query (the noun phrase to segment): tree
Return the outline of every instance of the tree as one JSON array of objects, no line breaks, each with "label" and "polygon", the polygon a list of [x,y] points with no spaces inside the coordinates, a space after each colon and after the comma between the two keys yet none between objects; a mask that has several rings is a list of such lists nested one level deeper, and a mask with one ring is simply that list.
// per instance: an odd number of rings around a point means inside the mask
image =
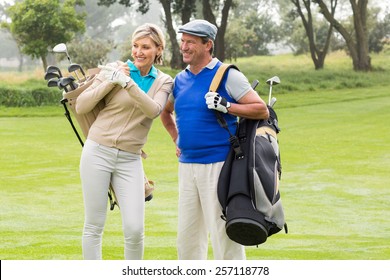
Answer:
[{"label": "tree", "polygon": [[[15,56],[18,58],[19,63],[18,67],[18,71],[21,72],[23,68],[24,60],[24,58],[19,46],[17,43],[17,39],[13,37],[12,33],[8,32],[5,32],[1,31],[0,34],[0,39],[2,43],[1,45],[0,54],[1,52],[0,58],[4,57],[5,58]],[[3,28],[9,31],[9,26],[5,25],[7,24],[2,24]]]},{"label": "tree", "polygon": [[97,6],[95,0],[84,0],[85,4],[80,10],[84,12],[88,15],[86,18],[86,31],[84,35],[85,36],[93,38],[100,38],[113,39],[112,36],[115,31],[111,24],[115,20],[126,15],[126,10],[120,5],[113,5],[109,8],[101,6]]},{"label": "tree", "polygon": [[0,33],[0,40],[2,43],[0,46],[0,53],[1,53],[0,57],[10,57],[14,56],[18,57],[19,63],[18,69],[21,73],[23,66],[24,60],[23,55],[21,52],[20,47],[17,43],[16,39],[10,31],[10,24],[8,23],[9,19],[6,14],[6,10],[11,6],[9,3],[3,3],[0,7],[0,26],[2,29]]},{"label": "tree", "polygon": [[369,35],[369,48],[370,52],[377,52],[375,53],[381,52],[384,48],[385,44],[390,38],[390,14],[385,15],[383,19],[378,19],[378,11],[377,11],[371,16],[373,23],[373,27],[370,29],[371,31]]},{"label": "tree", "polygon": [[[332,33],[332,24],[329,25],[327,32],[326,38],[324,44],[320,47],[316,39],[316,34],[314,29],[314,24],[311,7],[311,0],[291,0],[295,7],[296,7],[296,11],[299,15],[301,19],[306,32],[307,37],[309,42],[309,47],[312,59],[316,70],[323,68],[326,55],[328,51],[331,39]],[[337,4],[337,0],[330,0],[330,13],[333,18],[334,16]],[[305,11],[302,9],[301,2],[305,8]]]},{"label": "tree", "polygon": [[[182,64],[181,59],[179,45],[176,39],[176,32],[173,25],[172,12],[171,13],[172,0],[159,0],[163,8],[165,15],[164,22],[168,33],[171,46],[171,50],[172,52],[170,65],[172,69],[177,69],[181,68]],[[138,6],[136,10],[144,15],[149,9],[150,4],[149,0],[138,0]],[[134,6],[137,2],[137,0],[118,0],[119,4],[123,5],[128,8]],[[98,5],[103,5],[107,7],[117,2],[116,0],[99,0]],[[186,0],[184,2],[192,2]]]},{"label": "tree", "polygon": [[14,5],[8,8],[7,11],[12,21],[9,26],[10,30],[20,47],[22,52],[36,58],[41,58],[45,70],[47,66],[46,57],[49,51],[47,47],[52,47],[56,44],[62,42],[68,42],[74,37],[76,32],[83,32],[85,28],[84,19],[85,15],[81,14],[75,12],[75,6],[84,4],[84,0],[65,0],[61,4],[59,0],[26,0],[22,2],[18,2]]},{"label": "tree", "polygon": [[[172,69],[178,69],[183,68],[183,64],[180,53],[180,48],[178,43],[176,39],[176,32],[173,26],[173,23],[171,9],[171,0],[159,0],[163,7],[165,15],[165,23],[169,37],[171,46],[171,50],[172,52],[170,65]],[[189,1],[186,0],[184,3],[184,10],[187,6]]]},{"label": "tree", "polygon": [[99,64],[103,64],[107,63],[107,54],[111,51],[113,47],[113,42],[109,41],[103,39],[97,38],[92,39],[91,37],[87,37],[82,40],[75,39],[68,46],[68,50],[69,54],[73,61],[74,61],[81,65],[85,69],[96,68]]},{"label": "tree", "polygon": [[279,37],[277,24],[273,21],[272,16],[265,11],[260,12],[256,9],[252,9],[244,14],[232,17],[229,21],[229,27],[225,35],[226,44],[225,45],[225,50],[226,56],[230,59],[243,56],[264,55],[269,55],[270,53],[269,47],[272,43],[276,43]]},{"label": "tree", "polygon": [[[173,22],[173,14],[181,14],[181,24],[186,24],[194,13],[196,5],[196,1],[186,0],[178,0],[174,1],[168,0],[159,0],[164,10],[165,16],[164,20],[170,40],[172,51],[171,67],[176,69],[182,67],[179,45],[177,41],[177,33],[174,28]],[[225,0],[221,1],[217,0],[198,0],[201,1],[203,18],[214,24],[218,27],[218,31],[215,43],[215,54],[220,60],[224,60],[225,52],[225,42],[224,38],[227,27],[230,8],[233,6],[233,0]],[[145,13],[149,10],[150,0],[119,0],[118,2],[126,7],[130,7],[138,3],[137,12]],[[104,5],[109,6],[117,2],[117,0],[99,0],[98,5]],[[216,18],[217,18],[212,11],[218,11],[221,7],[221,15],[217,16],[221,19],[219,27]]]},{"label": "tree", "polygon": [[323,0],[312,0],[320,6],[320,11],[328,21],[342,36],[346,42],[347,47],[353,63],[353,69],[356,71],[369,71],[372,69],[371,64],[371,59],[369,55],[368,33],[367,28],[367,8],[368,0],[349,0],[351,7],[353,15],[353,19],[354,33],[350,33],[345,26],[343,26],[341,22],[336,19]]},{"label": "tree", "polygon": [[216,17],[213,13],[213,10],[219,11],[220,1],[216,0],[202,0],[202,7],[203,15],[204,19],[217,26],[218,30],[215,42],[215,56],[223,62],[225,58],[225,35],[227,28],[228,22],[229,12],[233,5],[233,0],[222,0],[223,4],[220,17],[221,19],[219,27],[216,21]]},{"label": "tree", "polygon": [[[233,0],[226,0],[222,1],[216,0],[198,0],[201,4],[201,13],[204,19],[217,26],[218,30],[217,35],[215,41],[214,52],[215,56],[219,58],[222,62],[225,58],[225,36],[227,28],[230,9],[234,6]],[[189,22],[192,16],[196,15],[198,11],[197,10],[196,1],[186,0],[179,0],[177,1],[173,1],[174,13],[181,15],[181,24],[185,24]],[[217,23],[217,18],[221,19],[220,20],[220,24]],[[174,36],[176,39],[176,31]],[[213,11],[218,15],[216,16]]]},{"label": "tree", "polygon": [[246,29],[243,24],[242,19],[238,18],[233,18],[229,23],[229,28],[225,36],[226,43],[225,44],[225,58],[230,60],[234,60],[236,61],[238,57],[242,57],[249,56],[250,48],[249,43],[253,37],[253,33],[250,29]]}]

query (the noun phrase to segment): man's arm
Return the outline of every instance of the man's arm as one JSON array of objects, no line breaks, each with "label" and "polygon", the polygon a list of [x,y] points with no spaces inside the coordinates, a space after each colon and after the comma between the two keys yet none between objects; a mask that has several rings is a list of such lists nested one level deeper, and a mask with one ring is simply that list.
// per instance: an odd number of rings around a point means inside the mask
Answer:
[{"label": "man's arm", "polygon": [[268,119],[269,115],[269,112],[266,104],[253,89],[249,90],[244,96],[237,101],[239,103],[231,103],[231,107],[228,109],[228,113],[233,115],[250,119]]},{"label": "man's arm", "polygon": [[207,93],[205,97],[209,109],[213,109],[224,113],[228,113],[233,115],[250,119],[268,119],[269,115],[268,109],[265,103],[258,94],[251,86],[244,74],[238,70],[230,67],[228,74],[225,87],[231,97],[237,101],[229,105],[226,99],[213,92]]},{"label": "man's arm", "polygon": [[172,102],[168,98],[168,100],[164,108],[161,113],[160,117],[163,124],[165,128],[171,137],[173,142],[175,143],[176,149],[176,155],[179,156],[180,154],[180,150],[177,146],[178,131],[177,128],[174,116],[173,117],[174,106]]},{"label": "man's arm", "polygon": [[206,93],[205,97],[207,106],[210,109],[222,112],[223,113],[228,113],[236,116],[243,117],[249,119],[268,119],[269,115],[268,109],[265,103],[253,89],[249,89],[249,91],[247,92],[235,103],[228,102],[225,98],[219,95],[218,92],[210,92]]},{"label": "man's arm", "polygon": [[161,113],[160,117],[163,124],[165,128],[171,137],[174,143],[175,142],[176,144],[176,140],[178,136],[178,133],[176,125],[174,118],[173,113],[174,108],[172,102],[168,100],[164,108]]}]

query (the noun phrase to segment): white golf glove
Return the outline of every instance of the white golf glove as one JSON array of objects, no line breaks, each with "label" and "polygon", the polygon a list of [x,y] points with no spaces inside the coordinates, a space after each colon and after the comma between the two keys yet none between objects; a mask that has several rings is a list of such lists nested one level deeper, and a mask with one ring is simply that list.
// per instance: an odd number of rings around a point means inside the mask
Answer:
[{"label": "white golf glove", "polygon": [[211,109],[216,110],[221,112],[226,113],[228,112],[228,108],[230,108],[231,104],[225,98],[220,96],[217,92],[207,92],[205,96],[207,107],[208,105],[208,109]]},{"label": "white golf glove", "polygon": [[99,65],[98,67],[103,70],[103,74],[108,81],[114,84],[117,84],[123,87],[123,88],[126,87],[127,83],[131,81],[131,78],[122,72],[121,69],[118,69],[114,67],[109,66],[105,66]]}]

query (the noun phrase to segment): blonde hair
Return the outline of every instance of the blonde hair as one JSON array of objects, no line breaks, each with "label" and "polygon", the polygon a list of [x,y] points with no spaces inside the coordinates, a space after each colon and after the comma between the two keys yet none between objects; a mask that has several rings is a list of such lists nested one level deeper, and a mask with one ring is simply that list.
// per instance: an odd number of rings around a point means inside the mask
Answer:
[{"label": "blonde hair", "polygon": [[154,60],[155,65],[156,64],[160,64],[161,65],[163,61],[163,52],[165,48],[165,37],[161,29],[157,25],[149,23],[147,23],[138,27],[134,32],[132,36],[132,43],[142,38],[148,37],[149,38],[154,42],[157,47],[161,47],[161,53],[156,56]]}]

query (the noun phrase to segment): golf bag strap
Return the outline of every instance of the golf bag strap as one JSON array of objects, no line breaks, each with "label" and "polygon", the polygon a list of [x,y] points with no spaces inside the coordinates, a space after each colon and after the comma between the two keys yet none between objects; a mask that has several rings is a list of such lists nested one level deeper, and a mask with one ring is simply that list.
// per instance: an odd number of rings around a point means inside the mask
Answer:
[{"label": "golf bag strap", "polygon": [[[229,138],[229,142],[230,142],[234,150],[236,159],[241,158],[243,157],[243,153],[240,146],[238,137],[230,132],[228,125],[221,112],[217,111],[214,111],[215,114],[217,118],[217,120],[221,127],[227,130],[230,136]],[[229,68],[233,68],[239,71],[238,67],[232,64],[228,64],[222,63],[218,69],[210,85],[209,90],[209,91],[216,92],[219,88],[223,79],[227,73]]]},{"label": "golf bag strap", "polygon": [[220,67],[218,69],[213,79],[209,88],[209,92],[210,91],[216,92],[218,89],[220,85],[222,80],[227,72],[228,69],[233,68],[239,71],[238,67],[232,64],[230,64],[222,63]]}]

